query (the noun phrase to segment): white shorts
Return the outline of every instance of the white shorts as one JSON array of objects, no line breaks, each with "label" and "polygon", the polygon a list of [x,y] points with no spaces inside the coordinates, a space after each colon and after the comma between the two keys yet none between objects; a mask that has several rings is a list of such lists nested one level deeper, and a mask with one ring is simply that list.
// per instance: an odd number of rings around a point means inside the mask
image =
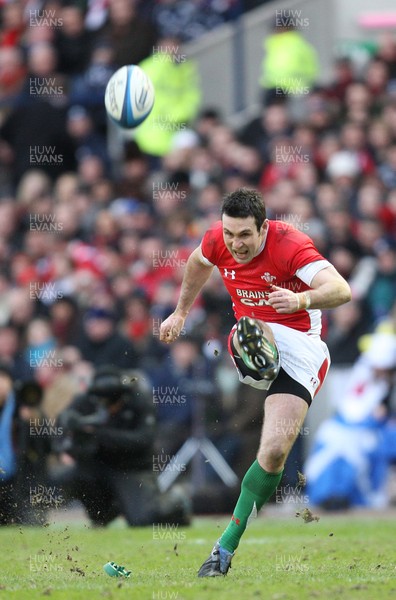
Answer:
[{"label": "white shorts", "polygon": [[[316,395],[325,380],[330,364],[330,355],[326,344],[317,336],[313,336],[286,326],[274,323],[266,323],[272,330],[279,353],[280,365],[289,376],[308,390],[312,398]],[[229,351],[237,369],[240,381],[257,389],[268,390],[273,382],[263,379],[257,380],[247,375],[242,374],[236,365],[230,343],[236,329],[236,324],[230,332],[229,343]]]}]

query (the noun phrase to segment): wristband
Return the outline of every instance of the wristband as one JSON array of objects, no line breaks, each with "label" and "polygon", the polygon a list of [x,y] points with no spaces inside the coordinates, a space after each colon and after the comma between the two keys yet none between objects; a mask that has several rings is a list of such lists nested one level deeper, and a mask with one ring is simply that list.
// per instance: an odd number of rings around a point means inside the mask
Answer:
[{"label": "wristband", "polygon": [[305,291],[304,294],[306,302],[306,304],[305,309],[309,309],[311,305],[311,297],[309,291]]}]

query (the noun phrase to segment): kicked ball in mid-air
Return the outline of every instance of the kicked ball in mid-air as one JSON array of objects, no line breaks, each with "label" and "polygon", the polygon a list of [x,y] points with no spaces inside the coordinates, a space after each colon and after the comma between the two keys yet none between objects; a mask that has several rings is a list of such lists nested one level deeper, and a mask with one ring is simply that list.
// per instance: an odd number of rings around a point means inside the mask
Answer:
[{"label": "kicked ball in mid-air", "polygon": [[154,102],[155,94],[153,85],[150,79],[141,68],[135,65],[128,65],[120,68],[113,74],[108,83],[105,92],[105,105],[108,116],[117,124],[123,128],[129,129],[134,128],[141,124],[151,112]]}]

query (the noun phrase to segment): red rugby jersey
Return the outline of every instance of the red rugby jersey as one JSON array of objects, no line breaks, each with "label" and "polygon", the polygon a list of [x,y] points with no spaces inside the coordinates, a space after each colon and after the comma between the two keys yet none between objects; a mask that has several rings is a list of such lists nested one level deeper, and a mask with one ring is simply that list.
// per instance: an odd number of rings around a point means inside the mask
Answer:
[{"label": "red rugby jersey", "polygon": [[201,243],[202,257],[218,268],[224,283],[232,299],[234,313],[237,320],[244,316],[249,316],[268,322],[278,323],[307,333],[320,335],[321,329],[321,311],[317,309],[301,310],[291,314],[279,314],[266,301],[272,284],[298,293],[311,288],[295,274],[298,270],[313,262],[322,261],[314,274],[329,264],[317,250],[309,237],[289,224],[276,220],[270,222],[263,249],[253,260],[246,264],[237,263],[225,245],[223,237],[222,221],[215,222],[204,236]]}]

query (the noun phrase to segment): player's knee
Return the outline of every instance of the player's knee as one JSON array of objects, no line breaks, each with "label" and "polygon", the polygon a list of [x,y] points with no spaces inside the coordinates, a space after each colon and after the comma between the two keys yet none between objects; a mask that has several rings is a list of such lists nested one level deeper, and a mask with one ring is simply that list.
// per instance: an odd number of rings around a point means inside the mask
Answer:
[{"label": "player's knee", "polygon": [[287,452],[283,445],[279,443],[275,442],[271,444],[259,449],[257,457],[258,462],[263,469],[269,472],[278,472],[283,466],[286,460],[287,456]]},{"label": "player's knee", "polygon": [[266,338],[270,343],[275,344],[275,340],[273,332],[270,326],[265,322],[261,320],[257,319],[257,321],[259,324]]}]

